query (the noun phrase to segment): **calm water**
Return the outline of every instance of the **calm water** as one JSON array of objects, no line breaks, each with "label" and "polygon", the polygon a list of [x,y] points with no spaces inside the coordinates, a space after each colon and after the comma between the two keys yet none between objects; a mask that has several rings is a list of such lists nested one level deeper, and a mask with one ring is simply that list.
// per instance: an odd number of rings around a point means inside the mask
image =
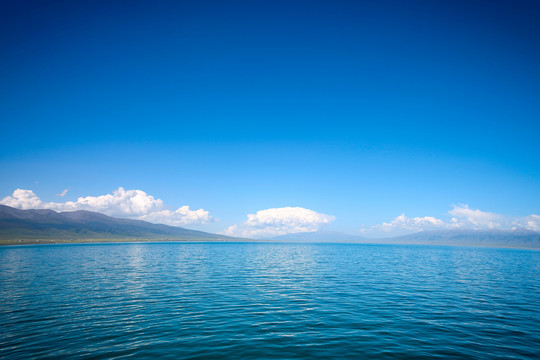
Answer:
[{"label": "calm water", "polygon": [[331,244],[155,243],[151,244],[109,244],[0,247],[0,359],[327,359],[336,358],[375,359],[467,359],[538,359],[540,354],[540,251],[450,247]]}]

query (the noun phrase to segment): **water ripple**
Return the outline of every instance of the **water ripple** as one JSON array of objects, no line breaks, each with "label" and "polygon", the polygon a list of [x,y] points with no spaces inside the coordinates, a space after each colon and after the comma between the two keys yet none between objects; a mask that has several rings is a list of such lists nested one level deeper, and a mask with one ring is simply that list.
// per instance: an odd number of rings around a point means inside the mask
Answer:
[{"label": "water ripple", "polygon": [[0,359],[357,359],[537,359],[540,352],[540,335],[537,329],[540,322],[540,251],[446,247],[325,244],[156,243],[152,244],[112,244],[0,247]]}]

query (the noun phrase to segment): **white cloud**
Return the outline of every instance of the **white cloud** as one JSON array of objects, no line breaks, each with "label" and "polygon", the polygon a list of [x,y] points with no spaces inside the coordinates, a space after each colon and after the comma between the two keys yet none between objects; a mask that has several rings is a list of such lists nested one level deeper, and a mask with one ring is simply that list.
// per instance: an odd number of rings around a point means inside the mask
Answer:
[{"label": "white cloud", "polygon": [[261,238],[301,232],[311,232],[316,231],[322,226],[330,223],[335,220],[334,216],[318,213],[312,210],[300,207],[285,207],[281,208],[275,208],[258,211],[256,214],[248,214],[246,221],[239,225],[234,225],[229,227],[222,233],[232,236]]},{"label": "white cloud", "polygon": [[111,194],[96,196],[79,197],[76,201],[58,202],[44,202],[31,190],[16,189],[11,196],[5,197],[0,203],[6,205],[22,209],[46,208],[58,211],[66,211],[85,210],[98,212],[113,216],[133,218],[173,225],[202,224],[213,220],[208,211],[202,209],[196,210],[192,210],[187,206],[183,206],[174,211],[167,210],[165,205],[161,199],[157,199],[141,190],[128,190],[120,187]]},{"label": "white cloud", "polygon": [[505,221],[504,216],[498,214],[482,211],[478,209],[474,210],[469,208],[469,206],[465,204],[461,204],[454,207],[449,213],[450,215],[455,216],[451,219],[453,226],[462,228],[465,227],[477,229],[494,229],[503,227]]},{"label": "white cloud", "polygon": [[448,213],[450,217],[446,220],[428,216],[409,218],[403,213],[389,222],[385,222],[361,230],[362,233],[375,236],[391,236],[422,231],[449,229],[499,230],[526,229],[536,231],[540,231],[540,216],[535,214],[524,217],[514,217],[488,212],[482,211],[478,209],[472,209],[466,204],[455,205]]},{"label": "white cloud", "polygon": [[139,219],[151,222],[168,224],[178,226],[189,224],[205,224],[213,220],[208,211],[201,209],[191,211],[189,206],[182,206],[175,211],[165,210],[153,212],[149,213],[150,214],[140,216]]},{"label": "white cloud", "polygon": [[536,231],[540,231],[540,215],[536,215],[533,214],[531,215],[525,217],[517,218],[511,223],[517,228],[524,228],[528,230]]},{"label": "white cloud", "polygon": [[381,230],[385,232],[389,232],[397,230],[405,230],[420,231],[428,229],[436,229],[443,228],[447,225],[441,220],[431,216],[408,218],[405,214],[401,214],[392,221],[387,223],[383,222],[381,225],[376,225],[372,228]]},{"label": "white cloud", "polygon": [[56,196],[63,197],[67,194],[68,190],[67,188],[65,189],[61,192],[62,193],[56,194]]},{"label": "white cloud", "polygon": [[114,216],[141,216],[156,211],[161,211],[164,207],[163,200],[157,199],[141,190],[127,190],[120,187],[111,194],[107,194],[94,197],[94,196],[81,197],[74,201],[70,201],[62,203],[48,203],[48,208],[62,211],[81,210],[97,211]]},{"label": "white cloud", "polygon": [[42,202],[32,190],[16,189],[11,196],[5,197],[0,203],[1,204],[21,209],[29,209],[42,208]]}]

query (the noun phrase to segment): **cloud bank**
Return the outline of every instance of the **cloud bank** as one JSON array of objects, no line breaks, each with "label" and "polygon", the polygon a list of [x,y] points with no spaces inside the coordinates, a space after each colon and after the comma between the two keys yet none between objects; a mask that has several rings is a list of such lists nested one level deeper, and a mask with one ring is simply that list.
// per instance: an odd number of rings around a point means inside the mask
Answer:
[{"label": "cloud bank", "polygon": [[[51,209],[57,211],[65,211],[86,210],[99,212],[112,216],[136,219],[177,226],[183,226],[193,224],[205,224],[214,220],[208,211],[203,209],[193,210],[188,206],[182,206],[174,210],[168,209],[164,202],[141,190],[127,190],[120,187],[111,193],[98,196],[79,197],[76,201],[54,202],[43,202],[32,190],[16,189],[11,196],[0,199],[0,204],[22,209]],[[540,232],[540,215],[533,214],[521,217],[512,217],[471,208],[466,204],[460,204],[452,207],[444,219],[429,216],[419,217],[407,217],[404,213],[389,221],[360,230],[365,236],[386,237],[423,231],[461,229],[490,230],[504,230],[523,229]],[[336,217],[300,207],[284,207],[262,210],[247,215],[247,220],[239,224],[232,225],[223,231],[224,235],[252,238],[264,238],[300,232],[314,232],[333,222]],[[67,189],[56,195],[63,196],[67,194]]]},{"label": "cloud bank", "polygon": [[131,218],[178,226],[190,224],[204,224],[213,220],[208,211],[202,209],[196,210],[192,210],[187,206],[183,206],[174,211],[167,210],[165,204],[161,199],[157,199],[141,190],[127,190],[120,187],[111,194],[96,196],[79,197],[76,201],[56,202],[43,202],[32,190],[16,189],[11,196],[6,197],[0,201],[1,204],[21,209],[51,209],[57,211],[67,211],[84,210],[100,212],[111,216]]},{"label": "cloud bank", "polygon": [[506,230],[523,229],[535,231],[540,231],[540,215],[531,215],[523,217],[514,217],[488,212],[482,211],[478,209],[472,209],[466,204],[455,205],[448,213],[450,217],[448,220],[438,219],[430,216],[409,218],[404,214],[399,215],[391,221],[376,225],[361,231],[366,234],[379,234],[386,233],[390,235],[400,234],[423,231],[438,230],[463,229],[486,230]]},{"label": "cloud bank", "polygon": [[273,208],[259,211],[255,214],[247,214],[247,220],[239,225],[233,225],[226,229],[223,234],[231,236],[261,238],[276,236],[292,233],[317,231],[320,227],[330,223],[335,220],[334,216],[319,213],[312,210],[300,207],[284,207],[280,208]]}]

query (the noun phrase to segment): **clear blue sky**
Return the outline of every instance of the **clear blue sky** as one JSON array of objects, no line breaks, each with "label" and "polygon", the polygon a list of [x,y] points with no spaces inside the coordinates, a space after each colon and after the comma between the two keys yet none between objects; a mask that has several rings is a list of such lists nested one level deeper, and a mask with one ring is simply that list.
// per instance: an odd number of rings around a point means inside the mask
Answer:
[{"label": "clear blue sky", "polygon": [[[16,188],[33,190],[43,201],[64,201],[110,193],[119,187],[139,189],[164,201],[171,210],[183,205],[206,210],[219,221],[195,227],[215,232],[245,220],[246,215],[265,209],[295,206],[334,216],[333,229],[353,232],[363,227],[389,221],[398,215],[444,217],[455,203],[494,213],[522,216],[540,213],[540,1],[468,1],[135,1],[3,1],[0,5],[0,114],[2,134],[0,145],[0,198],[11,195]],[[68,187],[65,199],[54,196]]]}]

